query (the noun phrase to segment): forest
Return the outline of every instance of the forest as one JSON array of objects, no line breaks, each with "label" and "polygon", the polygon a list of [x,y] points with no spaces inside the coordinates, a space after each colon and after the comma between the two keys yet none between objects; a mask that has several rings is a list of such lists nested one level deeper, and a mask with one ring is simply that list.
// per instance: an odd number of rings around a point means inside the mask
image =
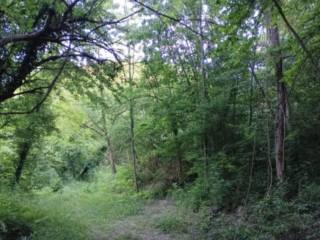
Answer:
[{"label": "forest", "polygon": [[0,0],[0,240],[320,240],[320,100],[320,0]]}]

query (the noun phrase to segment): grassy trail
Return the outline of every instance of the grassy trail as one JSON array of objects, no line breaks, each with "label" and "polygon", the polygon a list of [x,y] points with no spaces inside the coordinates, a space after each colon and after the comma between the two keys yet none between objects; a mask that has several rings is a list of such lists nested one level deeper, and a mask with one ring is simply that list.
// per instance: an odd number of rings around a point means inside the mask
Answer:
[{"label": "grassy trail", "polygon": [[143,209],[139,214],[127,217],[118,221],[107,227],[107,231],[100,231],[92,238],[98,240],[142,240],[181,240],[196,239],[196,232],[192,222],[188,222],[187,218],[183,218],[179,209],[172,200],[164,199],[166,200],[155,200],[145,205]]},{"label": "grassy trail", "polygon": [[[9,194],[0,192],[0,222],[5,229],[7,222],[13,221],[15,224],[28,226],[32,233],[29,239],[36,240],[186,240],[197,239],[195,228],[196,219],[192,212],[179,206],[172,200],[157,200],[146,196],[146,192],[137,194],[128,186],[132,186],[131,180],[123,177],[121,169],[115,178],[105,169],[97,173],[93,181],[89,182],[75,182],[67,185],[57,192],[47,189],[27,193],[16,191]],[[2,232],[9,231],[0,229],[0,240]]]}]

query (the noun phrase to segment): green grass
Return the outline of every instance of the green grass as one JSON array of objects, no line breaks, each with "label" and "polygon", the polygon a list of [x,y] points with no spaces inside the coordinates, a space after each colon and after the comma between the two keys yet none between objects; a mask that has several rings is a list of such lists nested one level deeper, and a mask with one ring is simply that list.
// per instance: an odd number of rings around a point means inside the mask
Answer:
[{"label": "green grass", "polygon": [[120,173],[126,169],[119,169],[119,175],[115,178],[110,174],[108,170],[104,169],[97,173],[93,181],[89,183],[85,182],[74,182],[69,184],[59,191],[54,193],[49,189],[44,189],[40,191],[29,193],[16,192],[12,193],[4,192],[0,193],[0,218],[4,222],[8,219],[17,219],[31,227],[33,231],[32,239],[41,240],[55,239],[60,240],[66,239],[70,240],[75,239],[79,240],[84,239],[91,239],[99,230],[104,228],[113,222],[130,215],[137,214],[144,204],[144,200],[130,189],[130,179],[124,179],[124,174]]},{"label": "green grass", "polygon": [[118,236],[116,240],[139,240],[141,239],[137,237],[132,235],[133,234],[123,234],[125,235]]},{"label": "green grass", "polygon": [[181,217],[172,215],[166,215],[158,218],[155,222],[155,227],[165,233],[186,233],[188,232],[188,228],[187,224]]}]

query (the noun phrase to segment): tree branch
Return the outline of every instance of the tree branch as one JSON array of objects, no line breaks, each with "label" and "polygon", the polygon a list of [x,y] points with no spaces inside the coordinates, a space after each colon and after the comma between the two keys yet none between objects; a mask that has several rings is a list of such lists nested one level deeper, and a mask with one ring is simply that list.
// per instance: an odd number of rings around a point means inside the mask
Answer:
[{"label": "tree branch", "polygon": [[35,93],[39,90],[47,89],[50,87],[48,86],[44,87],[40,87],[34,88],[30,90],[23,91],[18,93],[15,93],[14,96],[22,95],[26,94],[30,94]]},{"label": "tree branch", "polygon": [[171,16],[161,12],[155,9],[150,6],[143,3],[138,0],[132,0],[147,9],[154,13],[160,17],[164,17],[183,26],[190,30],[192,32],[198,35],[202,36],[202,34],[195,30],[193,28],[186,24],[182,22],[182,20]]},{"label": "tree branch", "polygon": [[302,39],[293,27],[289,22],[284,13],[282,9],[282,8],[277,0],[272,0],[276,7],[280,15],[288,28],[294,36],[307,56],[310,60],[314,67],[317,72],[319,72],[317,61],[314,59],[311,53],[307,48]]},{"label": "tree branch", "polygon": [[98,135],[102,137],[105,137],[105,135],[98,130],[93,127],[92,127],[85,123],[84,122],[81,126],[81,127],[86,128],[91,130]]},{"label": "tree branch", "polygon": [[48,11],[48,16],[43,28],[37,31],[25,34],[18,34],[10,36],[3,38],[0,39],[0,47],[4,47],[6,44],[11,43],[25,41],[27,41],[38,38],[39,37],[48,30],[49,26],[51,22],[52,16],[54,15],[54,11],[50,10],[52,11]]},{"label": "tree branch", "polygon": [[48,89],[47,91],[41,100],[33,107],[29,110],[25,111],[20,111],[4,112],[0,112],[0,115],[12,115],[25,114],[29,114],[39,110],[42,105],[49,95],[53,89],[53,88],[58,80],[66,64],[67,58],[62,64],[58,72],[48,87]]}]

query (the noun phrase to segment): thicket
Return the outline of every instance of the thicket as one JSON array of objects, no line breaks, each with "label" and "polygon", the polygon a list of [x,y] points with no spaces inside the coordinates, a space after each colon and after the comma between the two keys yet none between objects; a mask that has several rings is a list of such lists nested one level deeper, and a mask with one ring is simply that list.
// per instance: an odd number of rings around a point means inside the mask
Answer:
[{"label": "thicket", "polygon": [[[201,217],[198,226],[204,239],[319,239],[320,207],[319,171],[320,139],[319,31],[320,1],[241,0],[201,1],[133,1],[120,17],[113,13],[116,7],[108,1],[5,1],[0,8],[0,21],[3,27],[0,31],[0,199],[0,234],[5,234],[10,226],[20,226],[17,231],[31,231],[34,239],[85,239],[89,236],[82,230],[91,228],[100,221],[104,221],[101,216],[82,210],[92,205],[113,219],[112,211],[123,216],[135,213],[147,198],[171,197]],[[169,218],[159,222],[159,227],[168,232],[173,228],[184,229],[183,220]],[[68,212],[68,205],[78,203],[79,212]],[[117,38],[122,40],[122,53],[117,52]],[[108,167],[111,175],[95,174]],[[27,34],[44,29],[37,35]]]}]

